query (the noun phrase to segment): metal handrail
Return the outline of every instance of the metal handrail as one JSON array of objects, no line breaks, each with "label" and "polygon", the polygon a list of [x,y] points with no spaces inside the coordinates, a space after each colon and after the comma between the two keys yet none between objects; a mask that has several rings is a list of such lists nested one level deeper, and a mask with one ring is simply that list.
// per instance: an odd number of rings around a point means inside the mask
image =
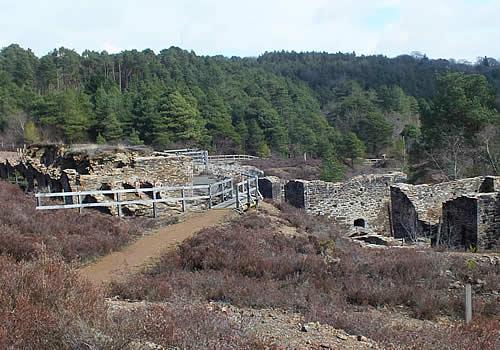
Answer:
[{"label": "metal handrail", "polygon": [[[257,177],[252,177],[235,185],[232,178],[228,178],[212,184],[187,186],[171,186],[146,188],[103,190],[95,190],[49,193],[36,193],[35,196],[37,203],[36,210],[67,209],[79,209],[81,212],[83,208],[96,207],[109,207],[116,206],[121,217],[122,213],[122,207],[127,205],[140,204],[153,206],[153,216],[156,216],[157,209],[155,204],[162,203],[171,203],[182,202],[182,211],[186,211],[186,204],[193,201],[208,200],[208,208],[212,208],[214,199],[220,204],[227,203],[231,204],[234,200],[237,207],[241,204],[240,199],[247,197],[247,202],[250,206],[252,202],[258,202],[260,195]],[[130,193],[139,194],[152,193],[152,199],[143,199],[121,200],[120,195]],[[53,203],[42,204],[42,198],[60,199],[65,203],[68,196],[76,199],[77,203],[52,204]],[[112,195],[113,199],[91,203],[84,203],[84,198],[89,195],[98,196],[108,196]],[[180,192],[182,196],[176,195],[171,197],[157,198],[157,194],[167,192]],[[191,191],[198,190],[203,191],[201,195],[196,195],[186,196],[186,191]]]}]

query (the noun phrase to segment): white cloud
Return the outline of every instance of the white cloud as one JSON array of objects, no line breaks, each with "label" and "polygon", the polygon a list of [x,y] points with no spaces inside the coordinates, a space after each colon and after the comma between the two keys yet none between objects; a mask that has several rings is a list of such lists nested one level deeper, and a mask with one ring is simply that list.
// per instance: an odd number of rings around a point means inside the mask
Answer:
[{"label": "white cloud", "polygon": [[[265,51],[280,50],[350,52],[355,51],[360,54],[382,53],[392,56],[417,50],[427,53],[431,57],[449,57],[473,59],[481,54],[500,58],[500,28],[495,17],[500,11],[500,1],[446,0],[435,1],[425,0],[359,0],[355,2],[348,0],[183,0],[86,0],[54,0],[50,2],[19,0],[0,0],[0,32],[3,36],[0,45],[16,42],[25,47],[31,47],[40,56],[60,44],[81,51],[87,48],[112,52],[134,48],[140,49],[151,48],[156,51],[173,45],[195,51],[200,54],[257,55]],[[391,16],[385,17],[387,10],[391,10]]]}]

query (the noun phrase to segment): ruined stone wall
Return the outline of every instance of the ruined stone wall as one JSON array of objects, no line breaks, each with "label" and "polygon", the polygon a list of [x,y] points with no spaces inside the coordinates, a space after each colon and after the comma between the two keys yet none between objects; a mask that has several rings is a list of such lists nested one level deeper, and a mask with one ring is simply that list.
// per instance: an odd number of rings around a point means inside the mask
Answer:
[{"label": "ruined stone wall", "polygon": [[471,196],[462,196],[455,199],[448,201],[443,204],[443,223],[439,237],[436,237],[437,245],[442,245],[450,247],[461,247],[466,248],[477,246],[478,223],[478,198]]},{"label": "ruined stone wall", "polygon": [[477,240],[478,248],[491,250],[500,248],[500,192],[498,193],[491,193],[480,195],[478,199],[478,219]]},{"label": "ruined stone wall", "polygon": [[393,187],[398,187],[408,198],[413,204],[421,221],[436,223],[441,215],[442,204],[451,199],[468,194],[479,193],[481,187],[485,179],[484,177],[470,178],[430,185],[428,184],[419,185],[403,184],[397,184]]},{"label": "ruined stone wall", "polygon": [[462,196],[447,202],[443,204],[443,222],[441,233],[437,239],[438,243],[449,247],[468,249],[472,247],[476,247],[480,249],[497,249],[500,245],[500,228],[498,225],[499,219],[500,193],[490,193]]},{"label": "ruined stone wall", "polygon": [[423,227],[421,223],[418,219],[418,215],[415,207],[412,202],[404,192],[403,192],[398,185],[395,186],[391,186],[390,191],[392,232],[395,238],[410,238],[414,239],[419,236],[422,236],[423,231]]},{"label": "ruined stone wall", "polygon": [[103,188],[142,187],[165,186],[190,185],[193,180],[193,173],[192,162],[189,158],[175,156],[171,157],[154,156],[152,157],[138,157],[133,159],[131,163],[125,166],[115,167],[116,164],[112,163],[105,164],[97,167],[93,167],[89,174],[83,175],[75,174],[70,183],[71,187],[77,187],[81,190],[95,190]]},{"label": "ruined stone wall", "polygon": [[398,172],[387,174],[374,174],[355,177],[345,182],[334,183],[321,181],[309,181],[297,180],[291,181],[285,185],[285,198],[292,205],[305,208],[310,214],[324,215],[333,218],[339,223],[347,225],[353,225],[355,220],[362,219],[367,225],[373,229],[387,232],[389,225],[388,205],[390,196],[390,185],[399,182],[406,181],[406,175]]},{"label": "ruined stone wall", "polygon": [[51,191],[61,191],[96,190],[106,188],[119,188],[165,186],[186,185],[192,184],[193,178],[193,164],[190,158],[175,156],[151,156],[147,150],[134,150],[113,148],[67,148],[61,145],[49,145],[45,146],[34,146],[28,149],[22,157],[16,160],[6,159],[0,163],[0,176],[5,178],[16,170],[28,181],[28,190],[50,188]]},{"label": "ruined stone wall", "polygon": [[[498,232],[498,227],[491,223],[492,218],[496,220],[497,216],[492,214],[496,209],[496,192],[500,191],[500,177],[488,176],[464,179],[432,185],[420,185],[398,184],[392,186],[391,191],[392,228],[395,238],[412,238],[430,236],[435,244],[438,240],[449,246],[460,246],[464,247],[467,245],[480,246],[493,244],[483,242],[495,242]],[[442,222],[441,231],[439,232],[441,222]]]},{"label": "ruined stone wall", "polygon": [[244,165],[238,162],[224,163],[222,162],[218,163],[209,163],[208,169],[204,165],[195,167],[197,172],[200,173],[208,172],[213,176],[220,178],[225,178],[230,177],[234,179],[239,182],[247,178],[240,174],[245,174],[253,176],[262,176],[263,172],[259,169],[253,166],[249,165]]},{"label": "ruined stone wall", "polygon": [[273,200],[277,202],[281,202],[284,198],[283,197],[284,184],[281,179],[275,176],[268,176],[264,177],[260,177],[258,180],[259,191],[265,199],[269,199]]}]

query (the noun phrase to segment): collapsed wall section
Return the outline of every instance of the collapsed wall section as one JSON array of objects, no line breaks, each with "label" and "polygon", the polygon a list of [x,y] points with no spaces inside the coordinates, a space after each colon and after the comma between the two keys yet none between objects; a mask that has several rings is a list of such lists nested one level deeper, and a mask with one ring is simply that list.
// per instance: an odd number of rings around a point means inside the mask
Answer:
[{"label": "collapsed wall section", "polygon": [[398,185],[391,186],[390,191],[391,202],[390,204],[391,208],[390,215],[391,213],[392,230],[391,230],[395,238],[404,238],[408,237],[412,239],[416,239],[416,237],[422,234],[423,228],[418,218],[417,211],[413,203],[405,193],[401,189]]},{"label": "collapsed wall section", "polygon": [[448,247],[468,249],[472,248],[485,249],[491,250],[500,248],[500,193],[490,193],[462,196],[447,202],[443,204],[443,224],[439,234],[436,238],[436,245],[443,245]]},{"label": "collapsed wall section", "polygon": [[474,196],[461,196],[443,204],[443,224],[436,237],[435,244],[439,246],[456,247],[477,247],[478,221],[478,198]]},{"label": "collapsed wall section", "polygon": [[283,196],[284,186],[280,178],[273,176],[267,176],[265,177],[259,177],[258,182],[259,190],[262,195],[264,199],[269,199],[273,200],[277,202],[281,202],[283,200]]},{"label": "collapsed wall section", "polygon": [[[27,190],[35,190],[55,192],[69,192],[116,189],[143,188],[170,186],[191,185],[193,181],[193,162],[191,158],[183,156],[154,156],[151,150],[130,148],[85,146],[43,145],[29,147],[24,154],[16,159],[0,159],[0,176],[5,179],[12,178],[12,174],[20,175],[26,183]],[[126,209],[130,213],[135,215],[149,209],[144,205],[127,205]],[[106,195],[97,194],[85,196],[84,202],[97,202],[107,200]],[[144,193],[123,194],[122,200],[134,200],[135,196],[146,197]],[[115,210],[112,206],[108,208],[111,213]],[[73,198],[67,197],[66,200],[72,202]],[[159,193],[160,199],[164,193]]]},{"label": "collapsed wall section", "polygon": [[414,240],[418,237],[426,236],[431,238],[433,244],[462,248],[475,247],[487,249],[497,246],[500,233],[500,210],[499,205],[500,177],[487,176],[464,179],[432,185],[420,185],[398,184],[391,187],[392,230],[396,238],[409,238]]},{"label": "collapsed wall section", "polygon": [[374,174],[358,176],[344,182],[335,183],[320,181],[313,181],[295,180],[288,182],[285,186],[285,200],[295,206],[301,208],[312,214],[325,215],[334,219],[339,223],[351,226],[355,224],[367,226],[380,231],[388,230],[389,226],[388,206],[390,197],[390,185],[399,182],[406,181],[406,174],[399,172],[385,174]]},{"label": "collapsed wall section", "polygon": [[134,158],[130,163],[116,167],[111,163],[106,166],[102,166],[93,168],[90,174],[81,175],[76,172],[70,172],[66,171],[70,177],[70,184],[72,188],[76,188],[88,190],[97,190],[104,187],[111,188],[120,188],[128,186],[136,187],[188,185],[192,183],[193,177],[192,162],[188,159],[184,157],[171,157],[156,156],[152,157],[140,157]]},{"label": "collapsed wall section", "polygon": [[478,207],[478,231],[477,236],[478,248],[491,250],[500,248],[500,192],[494,193],[483,194],[477,199],[479,200]]},{"label": "collapsed wall section", "polygon": [[408,238],[413,239],[417,237],[434,235],[437,231],[437,226],[442,215],[442,205],[445,202],[463,195],[470,194],[479,193],[486,177],[475,177],[431,185],[427,184],[419,185],[413,185],[404,183],[392,185],[391,192],[392,230],[395,237],[400,238]]}]

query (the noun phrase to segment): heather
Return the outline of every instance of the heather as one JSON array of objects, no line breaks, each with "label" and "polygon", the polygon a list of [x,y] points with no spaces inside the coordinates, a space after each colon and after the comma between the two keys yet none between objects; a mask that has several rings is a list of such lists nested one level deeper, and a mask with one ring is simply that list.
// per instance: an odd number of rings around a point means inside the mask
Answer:
[{"label": "heather", "polygon": [[158,345],[188,349],[260,349],[260,343],[246,334],[243,327],[210,312],[205,305],[176,303],[168,305],[155,305],[131,311],[126,308],[110,311],[101,291],[79,277],[76,271],[59,259],[44,256],[34,260],[19,262],[7,257],[0,257],[0,349],[133,349],[152,341]]},{"label": "heather", "polygon": [[67,261],[84,261],[97,256],[106,254],[127,243],[137,231],[135,225],[120,219],[99,213],[93,210],[88,210],[79,216],[77,211],[60,210],[56,211],[37,211],[34,197],[24,193],[16,186],[0,181],[0,254],[10,255],[18,260],[28,260],[38,256],[42,252],[61,256]]},{"label": "heather", "polygon": [[[176,251],[167,253],[154,268],[132,277],[124,283],[113,283],[109,294],[135,300],[166,301],[177,299],[226,302],[240,307],[263,308],[283,308],[301,313],[305,320],[325,322],[353,333],[366,335],[388,346],[409,347],[419,343],[421,348],[451,348],[445,344],[469,343],[463,341],[466,337],[482,343],[485,349],[492,348],[495,335],[500,326],[494,315],[498,313],[498,299],[482,297],[495,290],[499,282],[497,265],[474,265],[458,258],[429,250],[418,251],[414,249],[367,249],[339,236],[339,229],[325,220],[305,215],[302,211],[282,205],[279,218],[270,218],[258,213],[248,214],[225,226],[206,229],[180,245]],[[486,282],[477,293],[475,309],[477,323],[464,328],[458,326],[462,317],[462,290],[450,289],[452,283],[473,280],[479,276]],[[397,328],[381,316],[378,323],[371,314],[372,309],[398,313],[423,324],[445,317],[449,320],[449,325],[441,325],[424,341],[418,337],[425,333],[404,325]],[[278,233],[276,221],[285,221],[299,232],[295,235]]]}]

